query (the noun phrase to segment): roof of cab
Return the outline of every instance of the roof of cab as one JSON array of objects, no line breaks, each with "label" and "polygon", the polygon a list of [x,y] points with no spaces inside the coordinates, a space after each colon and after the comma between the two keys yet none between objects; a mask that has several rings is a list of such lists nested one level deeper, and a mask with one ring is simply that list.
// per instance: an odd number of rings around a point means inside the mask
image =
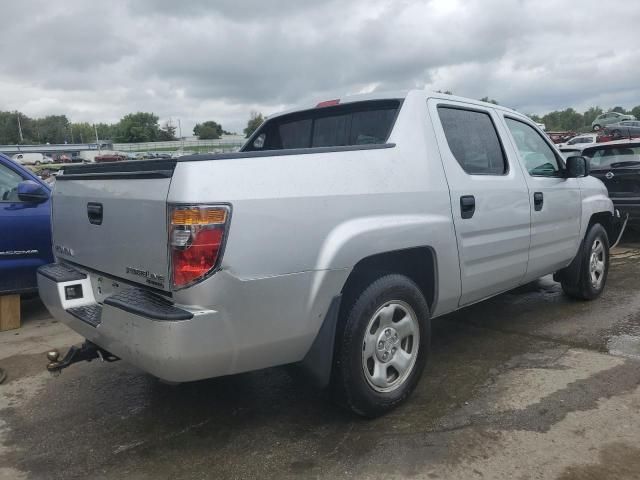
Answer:
[{"label": "roof of cab", "polygon": [[[503,106],[463,97],[425,90],[417,89],[412,90],[385,91],[365,93],[361,94],[347,95],[334,99],[339,101],[340,105],[349,103],[376,100],[404,99],[410,96],[423,96],[425,100],[429,98],[434,98],[455,101],[480,106],[492,108],[518,115],[518,116],[528,118],[521,113]],[[300,105],[293,108],[272,114],[267,117],[269,119],[295,112],[310,110],[317,108],[318,104],[327,101],[334,100],[329,98],[325,98],[313,103]]]}]

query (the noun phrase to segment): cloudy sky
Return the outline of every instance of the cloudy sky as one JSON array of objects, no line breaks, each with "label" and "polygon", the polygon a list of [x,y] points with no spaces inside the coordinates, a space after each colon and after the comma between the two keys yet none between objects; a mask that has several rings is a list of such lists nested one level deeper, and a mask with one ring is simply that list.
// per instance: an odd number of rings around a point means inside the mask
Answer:
[{"label": "cloudy sky", "polygon": [[600,0],[341,0],[145,0],[88,2],[84,0],[43,1],[24,0],[2,2],[0,110],[20,110],[31,116],[65,113],[72,121],[111,122],[132,111],[154,111],[163,120],[181,118],[185,135],[196,122],[214,118],[229,130],[241,131],[252,109],[268,114],[304,102],[338,97],[345,94],[378,90],[418,88],[450,90],[459,95],[479,98],[487,95],[528,114],[572,106],[580,110],[593,105],[631,107],[640,104],[640,44],[637,27],[640,23],[640,2],[630,1],[614,5]]}]

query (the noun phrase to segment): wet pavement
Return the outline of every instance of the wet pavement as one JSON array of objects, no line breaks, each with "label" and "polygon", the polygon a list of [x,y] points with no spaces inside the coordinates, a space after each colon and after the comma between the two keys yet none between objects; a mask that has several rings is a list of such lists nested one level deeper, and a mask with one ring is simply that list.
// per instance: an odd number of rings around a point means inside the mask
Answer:
[{"label": "wet pavement", "polygon": [[0,479],[92,478],[97,479],[319,478],[536,479],[640,479],[640,240],[629,238],[615,252],[605,294],[594,303],[568,300],[550,277],[434,321],[432,358],[415,393],[405,405],[382,419],[361,420],[333,405],[325,394],[309,386],[289,369],[281,368],[169,387],[123,362],[104,364],[95,362],[76,365],[54,379],[44,372],[44,352],[50,347],[79,342],[79,337],[50,319],[37,300],[25,303],[27,321],[20,331],[0,333],[0,367],[8,371],[8,380],[0,386]]}]

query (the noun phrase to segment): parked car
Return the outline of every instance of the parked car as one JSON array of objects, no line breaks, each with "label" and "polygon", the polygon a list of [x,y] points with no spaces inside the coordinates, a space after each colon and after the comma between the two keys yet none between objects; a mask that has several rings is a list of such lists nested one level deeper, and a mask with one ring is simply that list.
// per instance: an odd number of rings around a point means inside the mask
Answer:
[{"label": "parked car", "polygon": [[640,140],[619,140],[593,146],[584,149],[582,155],[589,160],[591,175],[601,180],[606,186],[615,207],[623,214],[629,213],[629,224],[636,226],[640,225]]},{"label": "parked car", "polygon": [[580,145],[591,144],[596,143],[597,138],[597,134],[588,133],[590,134],[584,134],[578,135],[573,137],[567,141],[559,144],[556,146],[560,149],[576,145]]},{"label": "parked car", "polygon": [[0,155],[0,294],[33,292],[37,288],[36,271],[39,266],[52,263],[50,216],[50,188],[29,170],[20,166],[3,154]]},{"label": "parked car", "polygon": [[566,142],[572,138],[576,136],[576,133],[572,131],[560,131],[558,132],[545,132],[554,144],[562,144]]},{"label": "parked car", "polygon": [[15,162],[21,165],[39,165],[45,162],[45,156],[41,153],[17,153],[10,158]]},{"label": "parked car", "polygon": [[637,120],[634,116],[611,111],[612,112],[607,112],[600,115],[593,120],[592,125],[592,130],[597,131],[606,126],[610,124],[619,122],[625,120]]},{"label": "parked car", "polygon": [[125,155],[117,153],[107,153],[105,154],[99,155],[95,157],[94,161],[97,163],[110,162],[114,162],[123,161],[127,159]]},{"label": "parked car", "polygon": [[613,207],[603,183],[588,175],[585,158],[564,160],[543,132],[528,117],[503,107],[419,90],[406,93],[358,95],[273,115],[256,130],[240,152],[147,161],[69,167],[56,181],[53,206],[54,241],[58,263],[39,269],[40,295],[51,313],[89,340],[63,361],[51,351],[49,369],[56,372],[81,358],[121,358],[162,379],[182,382],[294,363],[300,364],[319,385],[332,384],[334,393],[358,415],[381,415],[407,399],[419,380],[430,350],[430,319],[490,297],[553,272],[568,295],[585,300],[597,298],[605,287],[609,263],[609,238],[614,238]]},{"label": "parked car", "polygon": [[634,120],[627,120],[615,123],[609,125],[603,129],[604,134],[610,136],[614,139],[621,139],[625,137],[630,138],[634,138],[640,137],[640,121]]}]

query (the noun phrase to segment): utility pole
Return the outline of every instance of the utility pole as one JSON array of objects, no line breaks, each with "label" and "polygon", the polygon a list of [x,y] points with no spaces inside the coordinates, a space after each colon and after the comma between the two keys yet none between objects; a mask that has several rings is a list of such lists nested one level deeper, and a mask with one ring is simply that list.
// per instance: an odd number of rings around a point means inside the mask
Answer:
[{"label": "utility pole", "polygon": [[98,134],[96,125],[94,123],[94,128],[96,140],[97,147],[99,151],[100,155],[101,153],[101,149],[98,137]]},{"label": "utility pole", "polygon": [[181,144],[181,151],[184,152],[184,140],[182,136],[181,125],[181,121],[178,117],[178,123],[179,133]]},{"label": "utility pole", "polygon": [[17,114],[17,118],[19,134],[20,141],[21,143],[24,142],[23,134],[21,126],[20,118],[20,114],[19,111]]},{"label": "utility pole", "polygon": [[73,124],[71,122],[69,123],[70,129],[71,139],[71,143],[74,144],[73,129]]}]

